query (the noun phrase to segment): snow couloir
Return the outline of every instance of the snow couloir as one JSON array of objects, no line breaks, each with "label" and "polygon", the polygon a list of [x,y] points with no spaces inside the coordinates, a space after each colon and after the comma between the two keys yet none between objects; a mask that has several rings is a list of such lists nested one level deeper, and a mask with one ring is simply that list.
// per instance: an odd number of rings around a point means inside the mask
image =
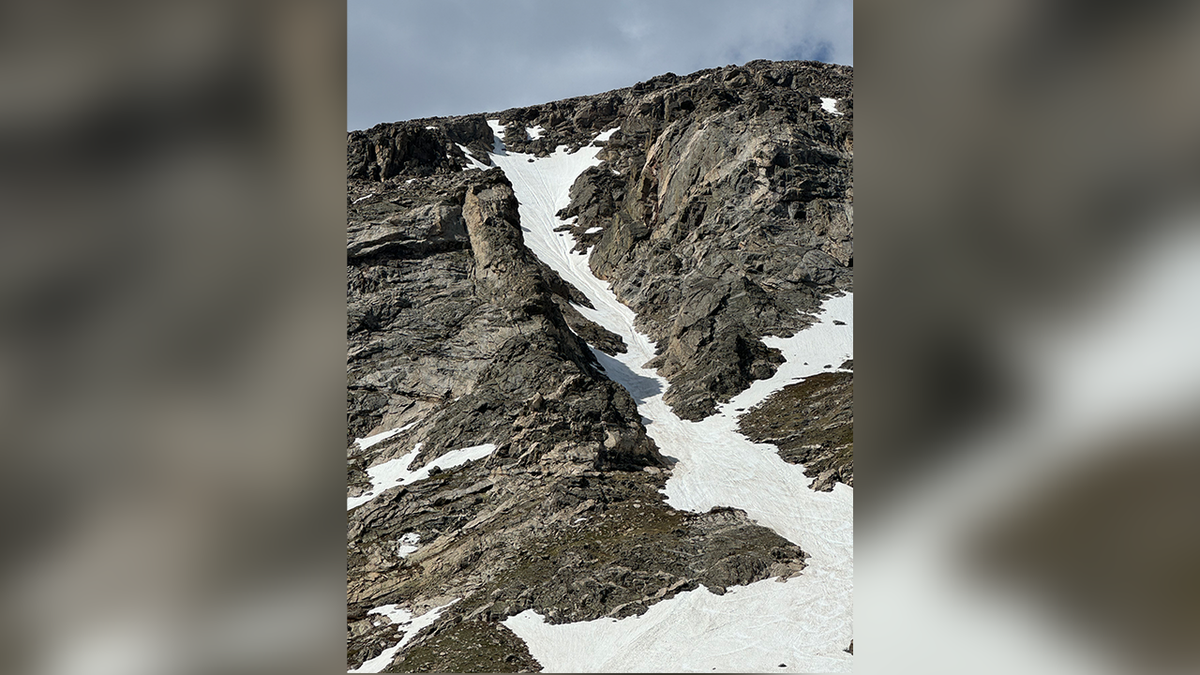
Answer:
[{"label": "snow couloir", "polygon": [[840,483],[829,493],[809,491],[802,467],[782,461],[773,446],[753,443],[737,432],[737,412],[753,406],[796,379],[821,372],[822,364],[853,358],[851,294],[828,299],[817,324],[789,338],[765,338],[767,345],[781,349],[787,360],[770,380],[759,380],[704,421],[680,420],[661,399],[669,383],[642,365],[655,356],[654,344],[634,327],[634,312],[617,300],[608,283],[591,274],[586,253],[575,253],[572,233],[555,231],[563,222],[555,214],[568,205],[570,186],[586,168],[600,164],[596,142],[608,140],[618,129],[601,132],[592,143],[571,154],[564,145],[545,158],[506,151],[501,140],[504,128],[497,119],[489,121],[495,135],[492,162],[506,173],[517,196],[526,245],[543,261],[588,297],[595,309],[575,306],[584,316],[620,335],[630,349],[615,357],[592,350],[611,377],[630,391],[647,421],[647,431],[665,455],[677,460],[665,489],[668,505],[701,513],[715,506],[734,506],[803,548],[811,557],[803,573],[784,582],[765,580],[717,596],[701,588],[655,604],[643,616],[551,625],[530,609],[504,622],[519,635],[547,672],[607,672],[715,670],[723,672],[829,672],[850,670],[852,657],[844,651],[852,638],[852,584],[853,568],[852,489]]}]

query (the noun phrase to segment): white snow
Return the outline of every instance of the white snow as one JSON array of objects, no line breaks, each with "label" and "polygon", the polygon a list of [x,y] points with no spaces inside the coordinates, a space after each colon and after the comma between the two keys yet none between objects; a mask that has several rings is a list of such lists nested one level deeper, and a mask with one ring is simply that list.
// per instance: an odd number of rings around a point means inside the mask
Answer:
[{"label": "white snow", "polygon": [[414,617],[411,611],[402,608],[395,604],[382,606],[368,611],[368,614],[380,614],[385,616],[393,623],[401,626],[403,634],[399,642],[383,651],[377,656],[364,662],[361,667],[347,671],[351,673],[377,673],[388,667],[395,656],[419,631],[433,623],[445,609],[456,603],[456,599],[444,605],[431,609],[419,617]]},{"label": "white snow", "polygon": [[367,472],[371,480],[372,486],[371,490],[357,497],[347,498],[347,511],[369,501],[379,494],[391,488],[416,482],[428,478],[433,467],[445,470],[488,456],[498,447],[491,443],[460,449],[444,454],[425,466],[417,470],[412,470],[408,468],[419,452],[422,444],[418,442],[412,451],[400,457],[395,458],[368,468]]},{"label": "white snow", "polygon": [[460,144],[456,144],[458,148],[462,151],[469,162],[469,169],[474,169],[487,170],[491,168],[474,158],[468,148]]},{"label": "white snow", "polygon": [[[744,587],[730,587],[724,595],[716,595],[702,587],[656,604],[640,617],[551,625],[531,609],[505,620],[504,624],[524,639],[548,672],[831,672],[848,669],[849,654],[841,652],[850,642],[841,643],[841,631],[826,628],[808,619],[807,608],[824,600],[801,591],[794,579],[783,584],[770,578]],[[825,644],[814,651],[812,644]]]},{"label": "white snow", "polygon": [[526,128],[527,134],[530,140],[536,140],[540,138],[543,134],[545,130],[542,126],[538,125],[537,126],[531,127]]},{"label": "white snow", "polygon": [[821,97],[821,105],[824,110],[836,116],[842,116],[845,114],[836,110],[836,99],[834,98]]},{"label": "white snow", "polygon": [[399,433],[401,429],[392,429],[368,437],[355,439],[355,443],[359,446],[360,449],[365,449],[377,444]]},{"label": "white snow", "polygon": [[419,179],[413,178],[405,181],[405,184],[410,184],[415,182]]},{"label": "white snow", "polygon": [[434,126],[430,125],[432,126],[426,126],[425,129],[428,130],[436,130],[437,128],[438,127]]},{"label": "white snow", "polygon": [[397,554],[403,558],[413,553],[419,549],[420,535],[416,531],[403,534],[398,541],[399,545],[397,549]]},{"label": "white snow", "polygon": [[373,196],[375,196],[376,193],[373,192],[365,196],[356,199],[351,203],[356,204]]},{"label": "white snow", "polygon": [[588,229],[583,233],[586,234],[593,234],[598,233],[602,231],[602,227],[593,227]]},{"label": "white snow", "polygon": [[[524,640],[548,672],[668,670],[849,671],[852,657],[843,651],[852,638],[852,490],[839,483],[830,494],[811,491],[801,467],[781,461],[774,446],[754,444],[736,431],[736,414],[797,378],[835,368],[852,355],[852,298],[849,294],[827,301],[818,324],[790,338],[767,339],[767,344],[781,348],[789,359],[770,380],[758,382],[701,423],[679,419],[661,399],[668,385],[655,371],[640,367],[656,354],[650,339],[634,329],[634,312],[616,299],[607,283],[592,276],[584,253],[573,252],[574,236],[553,231],[564,222],[553,215],[569,203],[568,191],[575,178],[588,167],[600,164],[594,143],[568,154],[564,145],[544,159],[506,151],[498,136],[492,161],[506,172],[518,197],[526,243],[536,255],[588,297],[596,309],[575,305],[584,316],[623,336],[629,351],[616,357],[592,350],[610,377],[630,390],[660,451],[677,460],[665,489],[670,506],[700,512],[721,504],[745,509],[751,517],[796,543],[812,556],[804,573],[783,583],[768,580],[719,597],[701,589],[657,604],[643,617],[550,626],[529,611],[505,621]],[[598,135],[596,140],[610,139],[616,128]],[[488,122],[500,134],[500,124]]]},{"label": "white snow", "polygon": [[499,155],[507,154],[502,140],[505,129],[505,125],[501,124],[499,119],[487,120],[487,124],[492,128],[494,134],[493,147],[493,155]]},{"label": "white snow", "polygon": [[407,430],[414,426],[418,423],[415,421],[402,427],[396,428],[373,435],[363,438],[355,439],[355,443],[362,449],[366,449],[370,447]]},{"label": "white snow", "polygon": [[[769,347],[780,349],[786,360],[771,379],[754,381],[750,387],[718,408],[722,414],[736,413],[738,409],[748,409],[763,402],[768,396],[792,381],[823,372],[836,370],[845,360],[853,358],[853,297],[851,293],[827,299],[817,317],[818,321],[808,328],[788,338],[765,336],[762,341]],[[841,321],[846,325],[837,325],[833,321]]]}]

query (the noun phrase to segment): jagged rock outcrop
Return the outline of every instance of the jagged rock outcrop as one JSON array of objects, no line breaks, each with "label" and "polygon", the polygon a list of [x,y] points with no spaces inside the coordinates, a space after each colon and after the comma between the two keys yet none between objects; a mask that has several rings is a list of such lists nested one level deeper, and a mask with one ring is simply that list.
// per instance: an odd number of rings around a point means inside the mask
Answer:
[{"label": "jagged rock outcrop", "polygon": [[440,118],[377,125],[368,130],[350,132],[348,142],[347,175],[350,179],[383,181],[402,174],[408,176],[428,176],[433,174],[457,172],[467,161],[459,145],[466,146],[475,158],[487,163],[486,154],[492,147],[493,133],[481,114],[448,119]]},{"label": "jagged rock outcrop", "polygon": [[[648,436],[634,399],[604,373],[588,345],[610,354],[626,351],[623,339],[580,314],[591,303],[526,248],[513,188],[500,169],[463,169],[489,165],[494,135],[486,120],[500,119],[509,149],[541,155],[591,142],[599,132],[620,125],[602,150],[603,165],[587,170],[574,184],[563,216],[594,270],[637,314],[637,325],[659,344],[653,364],[671,383],[666,399],[681,416],[698,420],[754,379],[772,376],[782,357],[759,339],[805,328],[824,296],[851,288],[853,259],[851,166],[853,103],[850,68],[805,62],[753,63],[678,77],[670,74],[613,92],[489,114],[384,124],[348,135],[347,324],[347,472],[350,498],[370,490],[369,468],[419,449],[408,468],[417,470],[458,449],[493,443],[491,455],[382,492],[348,512],[347,566],[348,666],[355,667],[398,641],[397,629],[367,611],[392,602],[425,609],[459,599],[396,656],[394,670],[508,672],[541,668],[500,620],[532,608],[556,623],[635,614],[680,592],[704,586],[712,591],[803,571],[805,552],[734,508],[692,514],[667,507],[662,492],[672,466]],[[839,410],[853,389],[834,382],[817,405]],[[363,450],[353,439],[396,428],[396,434]],[[836,113],[822,107],[822,97],[836,99]]]}]

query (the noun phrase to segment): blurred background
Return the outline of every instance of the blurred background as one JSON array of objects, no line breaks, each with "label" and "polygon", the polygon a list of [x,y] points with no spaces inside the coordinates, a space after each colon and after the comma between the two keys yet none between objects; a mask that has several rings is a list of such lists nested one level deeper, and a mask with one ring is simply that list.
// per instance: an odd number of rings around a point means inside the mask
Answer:
[{"label": "blurred background", "polygon": [[5,448],[0,478],[5,540],[0,557],[0,673],[77,673],[344,672],[344,319],[345,5],[325,2],[38,2],[0,4],[0,425]]},{"label": "blurred background", "polygon": [[856,2],[856,298],[858,473],[856,488],[856,668],[866,672],[1196,672],[1200,663],[1200,527],[1200,462],[1196,414],[1200,409],[1200,117],[1200,6],[1186,2],[1123,3],[1025,0],[897,3],[863,0]]},{"label": "blurred background", "polygon": [[[346,5],[314,2],[42,2],[0,4],[0,425],[6,450],[0,474],[6,540],[0,554],[0,673],[344,672],[344,276]],[[858,672],[1194,672],[1200,664],[1200,541],[1196,404],[1200,401],[1200,87],[1200,11],[1188,2],[1104,3],[1016,0],[947,3],[859,0],[855,5],[858,432],[856,666]]]}]

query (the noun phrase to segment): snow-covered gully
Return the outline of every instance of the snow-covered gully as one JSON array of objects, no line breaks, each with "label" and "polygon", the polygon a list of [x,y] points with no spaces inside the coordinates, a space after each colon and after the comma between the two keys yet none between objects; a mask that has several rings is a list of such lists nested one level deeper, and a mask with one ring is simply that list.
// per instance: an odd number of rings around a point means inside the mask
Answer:
[{"label": "snow-covered gully", "polygon": [[[770,380],[759,381],[708,418],[696,424],[676,417],[662,399],[668,383],[641,365],[654,357],[654,344],[634,328],[634,312],[617,300],[607,283],[592,275],[585,254],[574,253],[571,233],[553,231],[563,223],[554,215],[569,203],[569,187],[587,167],[600,164],[594,143],[570,154],[564,146],[545,159],[503,150],[502,125],[489,121],[497,135],[491,160],[505,171],[517,195],[526,245],[540,258],[588,297],[596,309],[577,308],[586,316],[623,337],[630,349],[617,357],[594,352],[608,374],[631,392],[661,453],[677,460],[665,490],[671,507],[704,512],[714,506],[734,506],[796,543],[811,555],[804,573],[787,581],[767,580],[716,595],[701,588],[655,604],[643,616],[550,626],[531,610],[508,619],[505,624],[525,640],[547,672],[717,671],[722,672],[825,672],[850,670],[852,657],[844,651],[852,639],[852,490],[838,482],[831,493],[813,492],[800,467],[781,461],[772,446],[753,443],[736,431],[736,416],[795,379],[815,374],[852,356],[852,296],[829,299],[817,324],[790,338],[766,338],[768,345],[781,348],[788,360]],[[596,140],[607,140],[616,129],[601,133]]]}]

